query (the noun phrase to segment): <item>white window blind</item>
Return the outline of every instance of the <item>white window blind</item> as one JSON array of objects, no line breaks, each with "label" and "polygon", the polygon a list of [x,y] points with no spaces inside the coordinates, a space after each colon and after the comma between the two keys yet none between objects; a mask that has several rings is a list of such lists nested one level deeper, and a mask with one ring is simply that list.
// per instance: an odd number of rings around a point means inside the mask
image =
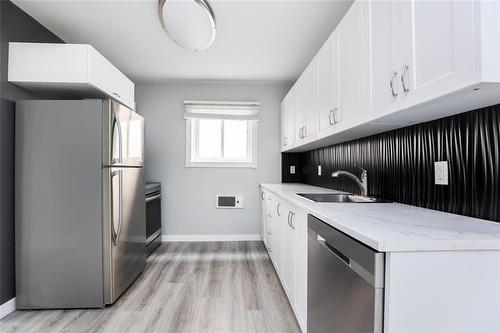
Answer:
[{"label": "white window blind", "polygon": [[252,120],[259,121],[259,113],[260,103],[256,102],[224,102],[202,101],[184,101],[185,112],[184,119],[202,118],[223,119]]}]

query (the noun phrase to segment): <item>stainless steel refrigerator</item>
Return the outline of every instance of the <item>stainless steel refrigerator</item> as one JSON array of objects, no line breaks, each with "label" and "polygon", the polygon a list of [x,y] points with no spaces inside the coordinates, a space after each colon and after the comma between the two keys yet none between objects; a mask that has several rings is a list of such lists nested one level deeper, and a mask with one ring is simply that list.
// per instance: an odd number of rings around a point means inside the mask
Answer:
[{"label": "stainless steel refrigerator", "polygon": [[16,304],[19,309],[54,308],[83,308],[102,307],[115,301],[134,281],[145,266],[145,203],[143,165],[144,157],[144,119],[130,109],[111,100],[31,100],[16,102],[16,156],[15,160],[16,252]]}]

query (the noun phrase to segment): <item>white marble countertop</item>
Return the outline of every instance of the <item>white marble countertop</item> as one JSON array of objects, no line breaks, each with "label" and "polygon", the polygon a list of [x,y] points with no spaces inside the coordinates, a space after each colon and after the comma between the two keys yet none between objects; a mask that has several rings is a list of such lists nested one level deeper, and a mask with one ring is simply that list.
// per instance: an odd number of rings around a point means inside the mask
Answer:
[{"label": "white marble countertop", "polygon": [[262,183],[263,188],[332,226],[338,229],[363,243],[381,252],[412,251],[487,250],[500,250],[500,223],[422,208],[396,203],[319,203],[300,197],[295,193],[345,193],[318,187],[301,184],[276,184]]}]

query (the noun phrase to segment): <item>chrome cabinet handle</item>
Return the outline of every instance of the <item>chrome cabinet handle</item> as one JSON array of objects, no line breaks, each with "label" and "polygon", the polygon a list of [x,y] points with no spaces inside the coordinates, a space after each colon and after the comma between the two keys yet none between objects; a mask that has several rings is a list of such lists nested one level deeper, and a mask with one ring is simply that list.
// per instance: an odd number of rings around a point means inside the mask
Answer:
[{"label": "chrome cabinet handle", "polygon": [[410,90],[407,86],[406,88],[405,77],[408,71],[410,65],[404,64],[401,71],[401,81],[404,93],[406,93]]},{"label": "chrome cabinet handle", "polygon": [[302,139],[302,128],[300,128],[298,134],[300,139],[301,137]]},{"label": "chrome cabinet handle", "polygon": [[261,192],[261,200],[264,200],[264,192]]},{"label": "chrome cabinet handle", "polygon": [[285,137],[284,138],[284,146],[287,146],[287,139],[289,138]]},{"label": "chrome cabinet handle", "polygon": [[334,109],[330,110],[329,118],[329,122],[331,126],[337,123],[338,122],[335,115],[335,111],[336,111],[340,108],[336,107]]},{"label": "chrome cabinet handle", "polygon": [[288,217],[288,226],[291,227],[290,220],[290,216],[292,212],[290,211],[289,210]]},{"label": "chrome cabinet handle", "polygon": [[390,82],[390,86],[392,94],[393,97],[397,97],[399,93],[395,92],[394,87],[394,79],[397,77],[398,73],[399,72],[394,71],[391,76]]},{"label": "chrome cabinet handle", "polygon": [[272,252],[272,251],[271,247],[268,247],[268,252]]},{"label": "chrome cabinet handle", "polygon": [[304,139],[307,135],[307,128],[305,125],[303,128],[303,137]]},{"label": "chrome cabinet handle", "polygon": [[290,225],[292,229],[295,229],[295,225],[293,223],[293,219],[295,215],[295,213],[291,212]]},{"label": "chrome cabinet handle", "polygon": [[121,97],[118,93],[114,92],[112,94],[118,97]]},{"label": "chrome cabinet handle", "polygon": [[280,212],[279,211],[281,205],[279,202],[276,207],[277,215],[280,216],[281,216]]}]

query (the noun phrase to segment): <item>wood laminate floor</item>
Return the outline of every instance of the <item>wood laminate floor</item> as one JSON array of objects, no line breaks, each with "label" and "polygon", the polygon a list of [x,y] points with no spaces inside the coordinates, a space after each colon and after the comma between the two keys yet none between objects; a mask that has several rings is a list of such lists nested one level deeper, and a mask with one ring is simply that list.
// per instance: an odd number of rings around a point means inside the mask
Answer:
[{"label": "wood laminate floor", "polygon": [[149,257],[144,271],[135,283],[119,298],[115,304],[104,309],[17,311],[0,320],[0,332],[176,332],[300,332],[297,322],[262,242],[198,242],[196,243],[164,243]]}]

